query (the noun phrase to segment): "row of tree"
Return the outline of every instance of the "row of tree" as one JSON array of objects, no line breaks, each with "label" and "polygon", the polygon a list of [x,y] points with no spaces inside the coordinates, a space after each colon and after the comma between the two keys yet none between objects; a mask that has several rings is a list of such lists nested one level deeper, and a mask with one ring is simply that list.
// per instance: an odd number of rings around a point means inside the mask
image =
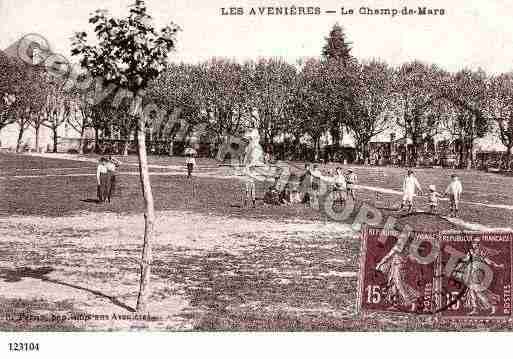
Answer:
[{"label": "row of tree", "polygon": [[[212,142],[219,143],[225,135],[237,135],[249,127],[258,126],[265,149],[272,152],[276,142],[287,141],[298,155],[302,140],[308,139],[317,154],[320,150],[322,138],[328,138],[336,151],[345,133],[351,133],[360,161],[368,161],[370,140],[390,128],[399,128],[412,143],[408,157],[415,159],[420,144],[443,131],[464,145],[468,165],[472,165],[474,141],[490,132],[496,133],[510,154],[513,144],[513,73],[490,75],[481,70],[463,70],[453,74],[437,66],[416,61],[393,67],[380,60],[360,61],[351,56],[351,49],[340,26],[335,25],[326,41],[321,58],[314,58],[291,64],[279,59],[263,59],[241,63],[218,58],[199,64],[169,64],[159,77],[148,83],[143,100],[145,106],[152,104],[155,108],[148,113],[147,129],[152,135],[152,140],[171,143],[179,137],[186,137],[201,126]],[[16,94],[16,101],[8,106],[5,100],[0,105],[0,128],[17,121],[19,128],[18,150],[24,132],[30,125],[36,129],[36,148],[40,126],[51,128],[54,134],[54,152],[57,144],[57,129],[64,121],[83,136],[87,128],[94,128],[96,140],[101,136],[111,138],[113,130],[125,143],[125,154],[138,122],[129,114],[133,99],[114,90],[98,102],[98,88],[93,80],[87,91],[65,86],[66,81],[9,58],[1,57],[2,74],[0,92]]]},{"label": "row of tree", "polygon": [[[329,138],[336,150],[346,132],[353,136],[360,161],[369,159],[369,142],[389,128],[399,128],[412,143],[408,157],[415,159],[420,145],[426,140],[444,132],[464,145],[468,165],[472,165],[475,140],[491,132],[496,133],[510,154],[513,144],[513,73],[490,75],[481,70],[464,69],[456,73],[446,71],[438,66],[416,61],[393,67],[380,60],[360,61],[351,56],[351,49],[340,26],[335,25],[326,41],[321,58],[312,58],[293,64],[277,59],[263,59],[241,63],[232,60],[216,58],[200,64],[172,64],[154,81],[148,85],[144,102],[155,104],[161,112],[149,122],[153,139],[172,142],[178,133],[187,134],[199,126],[207,130],[211,141],[219,142],[224,135],[237,135],[249,127],[258,127],[264,147],[272,152],[276,142],[288,141],[298,154],[301,141],[308,138],[316,152],[320,152],[321,138]],[[121,131],[126,137],[133,129],[132,124],[126,121],[121,110],[121,119],[114,122],[124,126]],[[107,114],[110,118],[115,119],[114,114]]]}]

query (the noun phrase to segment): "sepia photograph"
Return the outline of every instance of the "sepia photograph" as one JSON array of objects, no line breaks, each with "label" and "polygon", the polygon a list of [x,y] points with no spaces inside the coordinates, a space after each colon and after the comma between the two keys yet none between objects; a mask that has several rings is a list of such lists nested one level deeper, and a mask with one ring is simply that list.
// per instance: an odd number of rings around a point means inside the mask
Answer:
[{"label": "sepia photograph", "polygon": [[[0,0],[0,333],[166,333],[170,338],[181,333],[361,333],[391,333],[399,341],[406,332],[512,332],[513,212],[513,5],[503,1],[332,1],[293,3],[284,1],[50,0]],[[40,340],[9,340],[2,349],[7,354],[42,351]]]}]

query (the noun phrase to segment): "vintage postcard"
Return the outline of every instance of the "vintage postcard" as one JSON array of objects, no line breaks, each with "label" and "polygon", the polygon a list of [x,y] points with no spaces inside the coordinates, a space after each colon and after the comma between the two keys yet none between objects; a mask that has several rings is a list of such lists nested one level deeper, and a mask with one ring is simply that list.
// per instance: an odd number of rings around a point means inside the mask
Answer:
[{"label": "vintage postcard", "polygon": [[[71,332],[283,332],[512,331],[511,300],[513,220],[513,5],[503,1],[347,1],[323,0],[305,3],[277,1],[57,0],[0,0],[0,332]],[[38,351],[38,342],[8,342],[8,353]]]}]

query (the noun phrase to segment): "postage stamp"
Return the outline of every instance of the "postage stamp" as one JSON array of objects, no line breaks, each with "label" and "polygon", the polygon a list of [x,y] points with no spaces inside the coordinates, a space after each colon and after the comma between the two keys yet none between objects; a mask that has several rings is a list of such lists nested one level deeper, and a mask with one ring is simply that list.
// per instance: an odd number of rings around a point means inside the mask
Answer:
[{"label": "postage stamp", "polygon": [[[399,233],[392,231],[384,231],[380,229],[368,228],[363,233],[360,278],[360,309],[366,311],[378,311],[404,313],[432,314],[435,300],[433,295],[435,283],[436,261],[423,262],[415,259],[410,253],[414,239],[410,238],[399,240]],[[416,248],[422,258],[427,258],[430,248],[422,245]]]},{"label": "postage stamp", "polygon": [[503,234],[473,233],[467,234],[441,234],[437,235],[440,242],[440,253],[437,263],[437,283],[440,293],[438,306],[440,315],[450,318],[463,317],[489,319],[511,317],[511,276],[512,245],[513,233]]},{"label": "postage stamp", "polygon": [[436,315],[442,318],[495,319],[503,319],[511,317],[511,307],[512,247],[513,233],[433,233],[413,232],[406,236],[396,232],[373,228],[367,228],[362,235],[361,270],[359,292],[359,306],[361,311],[407,313],[422,315]]}]

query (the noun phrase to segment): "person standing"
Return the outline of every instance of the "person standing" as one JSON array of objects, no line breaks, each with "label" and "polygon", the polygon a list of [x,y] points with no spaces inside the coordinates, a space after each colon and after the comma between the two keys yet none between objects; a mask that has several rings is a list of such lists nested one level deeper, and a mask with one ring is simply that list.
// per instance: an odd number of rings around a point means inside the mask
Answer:
[{"label": "person standing", "polygon": [[106,164],[106,160],[103,156],[99,161],[96,177],[97,177],[97,187],[98,199],[100,203],[104,203],[107,198],[110,188],[110,178]]},{"label": "person standing", "polygon": [[319,164],[314,164],[313,168],[310,172],[311,184],[310,186],[311,190],[309,195],[310,203],[310,207],[316,209],[320,209],[320,205],[319,201],[321,194],[321,181],[323,180],[323,176],[319,168]]},{"label": "person standing", "polygon": [[344,201],[347,188],[346,179],[343,173],[342,168],[338,167],[337,166],[334,178],[334,190],[336,194],[335,200],[337,200],[341,202]]},{"label": "person standing", "polygon": [[193,170],[196,163],[195,159],[193,155],[194,154],[189,154],[186,156],[186,160],[187,172],[188,173],[187,178],[189,178],[189,180],[192,176]]},{"label": "person standing", "polygon": [[404,177],[402,189],[403,189],[403,197],[400,209],[403,209],[405,205],[408,205],[408,212],[411,213],[414,207],[413,199],[416,195],[416,191],[418,188],[419,193],[422,194],[422,190],[420,185],[417,179],[414,175],[412,170],[408,170],[408,174]]},{"label": "person standing", "polygon": [[429,188],[429,201],[430,211],[433,215],[437,213],[438,204],[440,196],[440,195],[441,194],[436,191],[436,187],[435,185],[431,185],[427,188]]},{"label": "person standing", "polygon": [[115,190],[116,180],[116,173],[117,167],[122,163],[111,156],[110,155],[107,159],[105,166],[106,166],[110,180],[110,184],[108,189],[107,198],[108,202],[110,203]]},{"label": "person standing", "polygon": [[356,195],[355,186],[356,186],[358,182],[358,178],[356,173],[351,169],[350,168],[347,172],[346,179],[346,189],[347,195],[351,197],[355,202],[356,200]]},{"label": "person standing", "polygon": [[456,217],[458,213],[459,209],[459,203],[461,195],[463,190],[461,182],[455,173],[451,177],[451,181],[446,189],[445,193],[449,196],[450,204],[450,216]]},{"label": "person standing", "polygon": [[244,150],[243,171],[243,207],[246,207],[247,201],[251,200],[253,209],[256,207],[256,178],[258,175],[257,169],[264,166],[264,153],[259,141],[260,137],[257,129],[252,129],[245,134],[244,137],[248,142]]},{"label": "person standing", "polygon": [[300,177],[300,189],[303,193],[303,203],[304,203],[306,207],[308,207],[310,203],[310,196],[312,184],[312,179],[310,165],[311,164],[307,163],[305,165],[305,170],[304,174]]}]

